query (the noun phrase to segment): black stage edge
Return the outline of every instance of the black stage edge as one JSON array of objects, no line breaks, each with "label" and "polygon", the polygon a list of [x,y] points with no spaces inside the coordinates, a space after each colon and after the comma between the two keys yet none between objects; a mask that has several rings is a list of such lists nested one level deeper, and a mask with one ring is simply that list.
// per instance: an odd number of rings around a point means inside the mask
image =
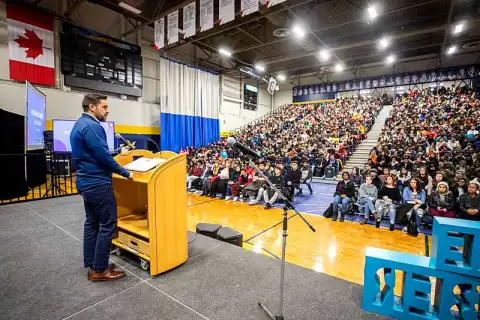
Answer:
[{"label": "black stage edge", "polygon": [[[0,308],[3,319],[166,319],[170,320],[205,319],[226,320],[269,319],[258,306],[259,299],[275,310],[278,302],[278,281],[279,269],[278,260],[200,235],[189,246],[189,260],[183,265],[171,271],[153,278],[140,268],[140,263],[130,256],[122,257],[111,256],[113,260],[128,271],[128,278],[109,283],[93,283],[88,281],[82,263],[83,202],[79,196],[66,197],[22,203],[0,207],[0,264],[2,268],[0,275]],[[291,264],[287,263],[284,311],[285,319],[317,320],[322,319],[387,319],[381,316],[361,311],[362,286]],[[189,232],[189,241],[193,240],[194,234]]]}]

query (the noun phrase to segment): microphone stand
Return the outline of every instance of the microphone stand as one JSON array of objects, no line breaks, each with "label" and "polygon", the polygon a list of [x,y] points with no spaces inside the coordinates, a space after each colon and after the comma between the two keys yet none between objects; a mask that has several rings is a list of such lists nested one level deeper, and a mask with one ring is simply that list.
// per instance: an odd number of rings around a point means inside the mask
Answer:
[{"label": "microphone stand", "polygon": [[157,148],[159,152],[161,157],[162,157],[162,153],[160,148],[159,146],[154,140],[147,137],[145,137],[146,140],[152,142]]},{"label": "microphone stand", "polygon": [[293,205],[283,194],[256,166],[250,158],[249,161],[249,165],[264,179],[271,189],[278,193],[279,197],[284,201],[283,214],[282,253],[281,265],[280,272],[280,292],[279,301],[278,314],[276,315],[267,308],[264,304],[260,302],[258,303],[262,310],[268,315],[270,319],[275,320],[284,320],[283,313],[284,287],[285,262],[286,248],[287,231],[288,217],[288,211],[293,210],[304,222],[313,232],[316,232],[312,225],[296,210]]}]

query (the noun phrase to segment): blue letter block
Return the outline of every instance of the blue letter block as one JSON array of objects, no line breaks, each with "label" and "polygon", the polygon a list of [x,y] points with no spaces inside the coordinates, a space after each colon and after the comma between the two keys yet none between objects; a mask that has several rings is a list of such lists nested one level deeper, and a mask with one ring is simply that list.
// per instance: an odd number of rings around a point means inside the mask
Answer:
[{"label": "blue letter block", "polygon": [[[364,288],[362,306],[364,310],[374,312],[395,318],[402,319],[451,319],[478,320],[478,313],[475,309],[475,305],[479,303],[480,297],[476,287],[480,286],[480,278],[471,277],[438,269],[430,262],[430,258],[387,250],[368,247],[366,253],[366,260],[364,274]],[[395,270],[402,271],[404,276],[402,293],[400,297],[394,296],[395,278]],[[376,271],[384,269],[385,287],[380,291],[380,280]],[[436,278],[435,297],[431,297],[432,285],[430,277]],[[454,291],[457,284],[460,291],[458,295]],[[451,311],[452,306],[457,306],[458,312]]]},{"label": "blue letter block", "polygon": [[451,272],[460,273],[469,276],[480,277],[480,222],[457,219],[439,217],[435,217],[433,225],[431,266],[435,268]]}]

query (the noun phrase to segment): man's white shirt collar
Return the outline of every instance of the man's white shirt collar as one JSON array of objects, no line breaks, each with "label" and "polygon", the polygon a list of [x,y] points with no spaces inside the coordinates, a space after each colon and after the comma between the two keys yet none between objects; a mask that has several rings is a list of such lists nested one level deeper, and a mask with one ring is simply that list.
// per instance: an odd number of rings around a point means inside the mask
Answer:
[{"label": "man's white shirt collar", "polygon": [[85,114],[91,117],[96,121],[99,123],[100,121],[95,117],[88,113],[84,112],[83,114]]}]

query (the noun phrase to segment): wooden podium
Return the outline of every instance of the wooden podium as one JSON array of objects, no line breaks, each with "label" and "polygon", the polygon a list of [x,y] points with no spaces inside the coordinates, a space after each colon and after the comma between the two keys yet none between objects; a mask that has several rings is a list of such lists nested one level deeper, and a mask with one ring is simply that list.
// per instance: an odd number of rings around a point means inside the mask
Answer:
[{"label": "wooden podium", "polygon": [[154,154],[146,150],[134,150],[116,156],[115,159],[120,165],[124,166],[141,157],[152,158],[161,158],[166,161],[146,172],[133,172],[135,179],[129,180],[116,174],[113,175],[113,182],[118,210],[118,217],[117,234],[112,243],[118,248],[128,251],[140,257],[141,265],[144,270],[150,269],[151,276],[162,273],[180,265],[188,259],[187,219],[186,200],[186,155],[167,151]]}]

